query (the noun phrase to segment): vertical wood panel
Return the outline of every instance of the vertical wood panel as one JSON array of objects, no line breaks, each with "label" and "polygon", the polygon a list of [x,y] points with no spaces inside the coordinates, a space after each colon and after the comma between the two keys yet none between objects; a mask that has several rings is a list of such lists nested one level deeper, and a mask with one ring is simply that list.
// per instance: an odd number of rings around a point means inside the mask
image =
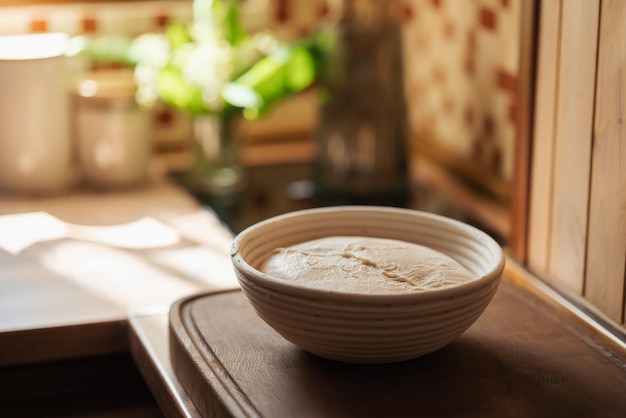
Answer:
[{"label": "vertical wood panel", "polygon": [[599,0],[567,0],[562,3],[561,45],[559,63],[559,88],[556,121],[555,165],[549,266],[548,273],[557,279],[559,283],[582,295],[585,262],[591,149],[599,11]]},{"label": "vertical wood panel", "polygon": [[531,176],[531,191],[529,211],[528,264],[531,269],[541,272],[546,272],[548,267],[549,245],[551,213],[554,152],[554,143],[556,108],[558,89],[558,66],[560,31],[561,0],[545,0],[541,2],[539,13],[540,17],[536,81],[536,85]]},{"label": "vertical wood panel", "polygon": [[516,91],[516,121],[514,167],[510,210],[511,214],[511,230],[509,238],[509,247],[511,255],[521,263],[527,263],[528,221],[530,168],[530,157],[532,138],[533,114],[533,102],[535,87],[536,43],[537,23],[537,0],[525,0],[521,6],[521,16],[520,51],[518,77],[518,87]]},{"label": "vertical wood panel", "polygon": [[624,309],[624,288],[626,243],[626,65],[626,3],[622,0],[603,0],[600,15],[600,31],[598,59],[594,137],[592,156],[592,169],[585,291],[585,297],[592,303],[618,322],[623,321]]}]

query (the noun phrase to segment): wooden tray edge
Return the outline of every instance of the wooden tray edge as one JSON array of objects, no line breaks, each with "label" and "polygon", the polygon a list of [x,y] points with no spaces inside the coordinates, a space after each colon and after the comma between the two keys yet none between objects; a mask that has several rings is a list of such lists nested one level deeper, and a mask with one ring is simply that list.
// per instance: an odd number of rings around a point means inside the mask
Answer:
[{"label": "wooden tray edge", "polygon": [[[200,298],[241,291],[240,289],[228,289],[199,294],[178,300],[171,306],[169,314],[169,331],[170,359],[174,372],[196,407],[204,417],[260,417],[261,415],[222,364],[203,339],[200,333],[191,321],[189,307],[194,301]],[[194,339],[205,342],[205,347],[200,347],[194,343]]]}]

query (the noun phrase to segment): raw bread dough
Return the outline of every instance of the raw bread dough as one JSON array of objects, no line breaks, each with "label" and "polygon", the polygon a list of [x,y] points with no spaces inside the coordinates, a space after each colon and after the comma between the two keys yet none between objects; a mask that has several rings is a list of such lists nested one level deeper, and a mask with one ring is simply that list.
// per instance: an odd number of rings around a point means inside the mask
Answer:
[{"label": "raw bread dough", "polygon": [[365,237],[345,236],[333,236],[305,242],[286,248],[277,248],[260,269],[267,274],[279,279],[296,283],[309,287],[340,292],[382,294],[422,291],[454,285],[474,279],[470,272],[449,256],[424,246],[397,240]]}]

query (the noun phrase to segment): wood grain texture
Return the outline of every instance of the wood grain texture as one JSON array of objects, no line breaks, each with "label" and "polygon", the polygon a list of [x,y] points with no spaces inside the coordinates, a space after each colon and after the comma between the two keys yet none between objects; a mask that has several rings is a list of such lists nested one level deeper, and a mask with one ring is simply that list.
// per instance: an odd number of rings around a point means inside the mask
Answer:
[{"label": "wood grain texture", "polygon": [[536,43],[537,23],[537,9],[538,5],[536,0],[526,0],[521,7],[521,38],[518,81],[518,88],[516,92],[516,123],[514,163],[511,198],[511,231],[508,243],[511,256],[522,263],[526,263],[527,255],[528,227],[530,173],[534,98],[535,88]]},{"label": "wood grain texture", "polygon": [[304,352],[282,338],[260,319],[239,291],[206,294],[180,301],[170,311],[171,362],[177,375],[203,416],[268,417],[372,417],[433,416],[530,417],[583,416],[623,417],[626,412],[626,364],[622,355],[602,346],[598,340],[583,327],[569,321],[558,311],[509,283],[503,282],[493,301],[479,320],[459,339],[435,353],[410,361],[381,365],[358,365],[329,361]]},{"label": "wood grain texture", "polygon": [[127,350],[126,337],[126,326],[124,318],[116,321],[87,323],[68,325],[43,327],[39,329],[27,329],[0,333],[0,366],[13,366],[38,362],[123,352]]},{"label": "wood grain texture", "polygon": [[134,361],[156,400],[162,413],[167,417],[201,418],[200,414],[175,376],[169,361],[168,324],[167,313],[155,315],[132,315],[129,319],[129,346]]},{"label": "wood grain texture", "polygon": [[[127,347],[126,321],[129,311],[170,305],[175,300],[189,294],[214,288],[219,284],[211,280],[216,276],[224,278],[219,269],[231,271],[228,251],[231,237],[213,214],[201,208],[191,197],[162,176],[141,188],[106,192],[82,190],[63,196],[35,197],[0,195],[0,215],[44,211],[72,224],[96,226],[124,223],[151,216],[179,232],[182,239],[175,245],[150,249],[124,248],[67,237],[34,243],[15,254],[0,248],[0,366],[4,366],[125,351]],[[211,263],[211,270],[204,267],[205,263]],[[0,232],[6,238],[6,229]]]},{"label": "wood grain texture", "polygon": [[625,310],[624,299],[625,294],[626,240],[626,57],[626,2],[615,0],[603,0],[601,9],[596,98],[596,105],[594,126],[589,224],[585,289],[585,297],[616,321],[623,322]]},{"label": "wood grain texture", "polygon": [[579,293],[583,291],[584,268],[586,247],[591,145],[593,121],[597,46],[599,19],[599,0],[571,0],[562,2],[561,43],[558,74],[559,84],[556,124],[555,163],[550,249],[550,260],[548,273],[562,285]]},{"label": "wood grain texture", "polygon": [[[258,417],[260,413],[239,387],[216,354],[205,342],[202,332],[194,322],[189,309],[184,309],[187,300],[181,300],[172,306],[169,318],[169,328],[170,358],[173,370],[197,408],[204,417],[226,417],[235,416]],[[243,305],[239,304],[230,304],[219,307],[216,311],[208,312],[210,319],[217,320],[223,327],[227,318],[232,318],[235,322],[224,329],[241,330],[250,316],[241,315],[235,310]],[[247,366],[255,366],[250,360],[246,359],[241,363]],[[212,294],[219,295],[229,295],[233,292],[220,292]],[[187,355],[187,350],[191,350],[195,355]],[[222,337],[229,339],[228,333],[224,333]],[[252,358],[259,358],[255,353]],[[257,380],[256,384],[262,383]],[[198,296],[191,299],[196,300]]]},{"label": "wood grain texture", "polygon": [[535,109],[534,116],[532,161],[530,186],[528,236],[528,248],[527,261],[530,268],[543,272],[547,271],[548,267],[552,197],[556,109],[558,90],[559,47],[561,14],[561,0],[540,2],[540,13],[538,51],[536,72]]}]

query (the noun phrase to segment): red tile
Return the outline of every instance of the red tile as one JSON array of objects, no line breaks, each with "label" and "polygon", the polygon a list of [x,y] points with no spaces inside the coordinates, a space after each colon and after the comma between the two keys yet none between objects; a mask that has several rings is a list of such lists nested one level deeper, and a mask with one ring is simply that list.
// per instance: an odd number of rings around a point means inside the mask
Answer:
[{"label": "red tile", "polygon": [[276,21],[281,22],[285,22],[289,20],[289,6],[288,8],[289,1],[287,0],[277,0],[276,3],[275,17]]},{"label": "red tile", "polygon": [[516,89],[516,76],[502,69],[498,69],[496,75],[496,80],[497,86],[501,89],[511,93],[515,93]]},{"label": "red tile", "polygon": [[324,3],[320,6],[318,14],[320,18],[324,18],[327,17],[330,11],[328,6],[327,2],[322,2]]},{"label": "red tile", "polygon": [[449,40],[453,40],[455,37],[456,30],[456,26],[454,22],[449,20],[446,20],[443,25],[443,35],[445,39]]},{"label": "red tile", "polygon": [[403,6],[401,13],[401,17],[403,22],[408,23],[413,22],[415,18],[415,12],[413,8],[410,4],[405,3]]},{"label": "red tile", "polygon": [[155,17],[155,24],[157,28],[163,29],[167,27],[170,20],[168,15],[164,14],[160,14]]},{"label": "red tile", "polygon": [[47,20],[43,19],[35,19],[31,21],[30,22],[30,32],[35,33],[47,32]]},{"label": "red tile", "polygon": [[489,30],[495,30],[496,26],[496,15],[493,10],[484,7],[479,10],[479,21],[482,27]]},{"label": "red tile", "polygon": [[169,125],[173,122],[174,118],[173,111],[167,108],[163,108],[155,111],[153,115],[153,121],[157,124],[162,126],[165,125],[165,126]]},{"label": "red tile", "polygon": [[87,17],[86,17],[81,20],[81,24],[82,30],[84,33],[91,34],[96,32],[98,24],[97,25],[97,21],[95,18]]}]

